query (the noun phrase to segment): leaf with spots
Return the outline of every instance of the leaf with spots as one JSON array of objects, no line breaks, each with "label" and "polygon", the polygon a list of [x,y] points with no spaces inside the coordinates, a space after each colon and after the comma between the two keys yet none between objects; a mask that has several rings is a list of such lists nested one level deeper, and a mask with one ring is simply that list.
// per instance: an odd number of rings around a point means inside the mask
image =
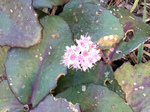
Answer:
[{"label": "leaf with spots", "polygon": [[125,36],[123,40],[122,39],[117,50],[120,52],[116,52],[116,54],[114,56],[113,60],[116,60],[126,55],[137,48],[141,43],[145,42],[148,38],[149,36],[150,38],[150,26],[147,25],[132,14],[130,12],[123,8],[112,8],[111,10],[112,14],[114,14],[117,18],[118,16],[119,20],[123,27],[125,34]]},{"label": "leaf with spots", "polygon": [[[76,5],[88,3],[100,5],[104,6],[102,5],[106,6],[107,5],[107,1],[105,0],[70,0],[67,5],[67,6],[64,7],[70,8],[74,7]],[[105,3],[105,1],[106,1],[106,2]]]},{"label": "leaf with spots", "polygon": [[6,112],[10,111],[17,112],[23,112],[23,108],[24,106],[19,102],[11,91],[6,80],[4,80],[4,81],[0,83],[0,112]]},{"label": "leaf with spots", "polygon": [[81,112],[79,104],[75,104],[74,106],[71,102],[67,102],[67,100],[62,98],[55,99],[57,98],[54,97],[49,95],[44,99],[45,100],[39,103],[39,104],[35,109],[30,111],[31,112],[43,112],[41,111],[46,112]]},{"label": "leaf with spots", "polygon": [[114,90],[113,91],[117,93],[121,98],[125,99],[125,94],[123,90],[122,90],[120,85],[118,83],[116,79],[114,79]]},{"label": "leaf with spots", "polygon": [[150,70],[149,72],[150,65],[150,61],[146,62],[148,63],[143,64],[143,63],[133,66],[129,63],[124,63],[122,67],[118,69],[115,73],[115,78],[121,86],[126,95],[125,96],[127,103],[132,107],[135,112],[148,112],[150,109],[150,93]]},{"label": "leaf with spots", "polygon": [[[9,83],[12,90],[18,97],[18,99],[21,103],[26,104],[31,104],[35,106],[49,93],[51,89],[56,87],[57,80],[60,76],[65,74],[67,71],[67,67],[64,67],[63,63],[62,65],[61,63],[62,57],[64,53],[65,48],[67,45],[69,46],[73,44],[72,34],[67,23],[64,20],[57,16],[53,16],[49,17],[47,16],[41,19],[41,23],[44,27],[43,34],[43,38],[41,43],[33,47],[27,48],[29,49],[17,48],[13,48],[8,51],[8,55],[6,63],[5,62],[6,71]],[[56,35],[59,37],[57,38],[52,38],[53,36],[51,35]]]},{"label": "leaf with spots", "polygon": [[27,47],[32,46],[38,43],[41,39],[41,32],[42,28],[38,21],[37,16],[31,4],[31,0],[25,0],[27,1],[21,0],[3,0],[1,1],[0,2],[0,46],[9,45],[7,46],[16,47]]},{"label": "leaf with spots", "polygon": [[89,85],[78,85],[74,87],[72,87],[61,93],[56,96],[56,97],[60,98],[66,98],[67,100],[72,102],[73,104],[78,103],[79,103],[83,112],[132,112],[132,109],[127,105],[123,99],[119,97],[119,95],[111,91],[107,88],[99,85],[91,84],[87,84]]},{"label": "leaf with spots", "polygon": [[[57,94],[61,92],[70,87],[77,86],[75,85],[82,84],[97,83],[97,80],[98,82],[98,84],[103,85],[108,87],[109,89],[114,90],[114,81],[113,83],[114,79],[113,72],[111,67],[108,63],[107,66],[104,67],[106,68],[102,68],[103,64],[103,61],[99,61],[101,62],[97,62],[97,64],[95,65],[93,69],[91,69],[87,72],[81,71],[82,70],[75,71],[77,70],[68,69],[67,75],[65,76],[60,77],[59,81],[58,79],[58,84],[56,85],[58,85],[54,91],[55,91],[55,94]],[[100,73],[102,69],[104,69],[102,76],[101,75],[99,82],[98,79],[100,74]]]},{"label": "leaf with spots", "polygon": [[5,66],[4,66],[7,56],[7,52],[9,48],[10,47],[5,46],[4,47],[0,47],[0,75],[5,76],[6,76],[5,70]]},{"label": "leaf with spots", "polygon": [[70,1],[68,0],[33,0],[33,6],[36,7],[45,7],[52,8],[54,6],[58,6],[66,4],[66,3]]},{"label": "leaf with spots", "polygon": [[[110,35],[115,35],[119,38],[117,39],[119,40],[115,41],[116,43],[120,41],[120,39],[122,39],[124,34],[123,29],[121,26],[120,22],[119,24],[119,19],[112,15],[109,11],[102,7],[102,6],[90,3],[84,3],[84,4],[76,2],[72,2],[65,5],[64,10],[60,15],[70,26],[71,29],[74,35],[74,38],[80,39],[80,35],[84,35],[87,34],[92,37],[92,41],[95,42],[96,42],[101,38]],[[104,49],[112,47],[109,43],[108,45],[110,46],[101,46],[101,49]],[[106,41],[107,43],[107,38]]]},{"label": "leaf with spots", "polygon": [[[72,85],[75,86],[79,84],[95,83],[97,83],[97,80],[98,82],[98,84],[107,86],[106,83],[107,81],[109,84],[110,89],[114,89],[112,88],[114,84],[113,82],[114,78],[112,69],[110,65],[108,63],[107,66],[106,65],[104,69],[103,61],[99,62],[98,62],[94,69],[89,70],[89,72],[84,72],[79,70],[74,74],[73,78]],[[104,70],[102,75],[101,77],[100,74],[102,70]],[[99,82],[98,79],[100,75],[100,78]]]}]

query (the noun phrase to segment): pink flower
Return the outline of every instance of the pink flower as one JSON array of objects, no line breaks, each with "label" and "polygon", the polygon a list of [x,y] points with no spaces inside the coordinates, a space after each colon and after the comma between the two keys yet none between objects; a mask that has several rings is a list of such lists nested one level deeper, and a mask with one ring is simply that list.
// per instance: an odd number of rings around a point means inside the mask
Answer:
[{"label": "pink flower", "polygon": [[88,59],[89,63],[93,64],[91,63],[93,63],[93,59],[89,57]]},{"label": "pink flower", "polygon": [[88,70],[89,68],[91,69],[97,61],[101,59],[101,55],[99,49],[97,49],[96,45],[91,41],[91,37],[89,36],[85,37],[81,35],[81,39],[77,40],[76,41],[77,45],[73,45],[70,47],[66,46],[66,50],[64,55],[63,58],[63,63],[69,68],[71,67],[76,69],[80,69],[84,71]]},{"label": "pink flower", "polygon": [[89,51],[84,50],[86,51],[83,51],[82,55],[85,57],[87,57],[89,53],[87,52]]},{"label": "pink flower", "polygon": [[73,61],[76,59],[76,55],[72,54],[71,53],[70,60]]},{"label": "pink flower", "polygon": [[84,57],[80,54],[78,57],[78,61],[82,62],[84,59]]}]

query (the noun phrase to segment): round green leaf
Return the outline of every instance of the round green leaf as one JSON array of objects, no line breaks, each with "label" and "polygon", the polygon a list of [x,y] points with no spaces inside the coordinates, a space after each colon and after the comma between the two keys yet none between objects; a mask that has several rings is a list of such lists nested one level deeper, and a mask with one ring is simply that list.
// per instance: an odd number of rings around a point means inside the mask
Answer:
[{"label": "round green leaf", "polygon": [[106,5],[108,3],[104,1],[106,0],[98,0],[100,1],[96,0],[70,0],[68,4],[67,2],[67,5],[65,5],[66,8],[70,8],[75,6],[76,5],[88,3],[100,5]]},{"label": "round green leaf", "polygon": [[57,6],[62,5],[70,1],[68,0],[33,0],[33,6],[36,7],[45,7],[52,8],[53,6]]},{"label": "round green leaf", "polygon": [[[123,98],[124,98],[125,93],[122,91],[120,86],[119,86],[117,81],[115,79],[114,81],[114,76],[113,71],[110,65],[108,63],[104,68],[102,67],[104,67],[104,62],[100,61],[101,62],[97,62],[93,69],[91,69],[87,72],[81,71],[80,70],[76,71],[77,70],[68,69],[67,74],[66,76],[61,76],[58,81],[57,84],[57,86],[54,91],[54,94],[57,94],[67,89],[67,88],[75,86],[81,84],[86,84],[93,83],[108,87],[111,90],[117,93]],[[100,74],[102,70],[102,69],[105,69],[104,70],[102,75],[101,73],[101,77]],[[99,77],[99,82],[98,80]]]},{"label": "round green leaf", "polygon": [[132,112],[132,109],[127,105],[123,99],[119,97],[119,95],[111,91],[107,88],[99,85],[89,84],[91,85],[80,85],[70,88],[63,92],[57,95],[57,97],[60,97],[65,98],[73,103],[79,103],[81,106],[81,110],[84,112]]},{"label": "round green leaf", "polygon": [[[59,81],[58,79],[58,84],[56,85],[58,85],[55,90],[56,94],[60,93],[61,92],[70,87],[77,86],[75,85],[82,84],[97,83],[101,85],[107,86],[112,90],[114,90],[114,81],[113,83],[114,79],[113,72],[111,67],[108,63],[105,68],[102,68],[103,64],[103,61],[99,61],[101,62],[97,62],[97,64],[93,67],[95,68],[88,70],[90,71],[85,72],[80,70],[76,71],[77,70],[68,69],[67,75],[65,76],[60,77]],[[104,71],[102,75],[101,73],[101,77],[100,74],[102,69],[104,69]],[[100,76],[99,82],[98,80],[99,76]]]},{"label": "round green leaf", "polygon": [[0,112],[12,111],[15,112],[23,112],[23,105],[19,102],[11,91],[6,80],[4,80],[4,81],[0,83],[0,92],[1,90],[0,95]]},{"label": "round green leaf", "polygon": [[61,98],[57,99],[55,97],[48,95],[50,96],[48,96],[43,100],[45,101],[40,102],[40,103],[35,109],[30,111],[31,112],[43,112],[41,111],[46,112],[81,112],[79,104],[74,105],[70,102],[67,102],[66,99]]},{"label": "round green leaf", "polygon": [[7,46],[16,47],[27,47],[32,46],[38,43],[41,39],[41,32],[42,28],[38,21],[37,16],[31,4],[31,0],[25,0],[27,1],[21,0],[3,0],[1,1],[0,2],[0,46],[9,45]]},{"label": "round green leaf", "polygon": [[148,38],[149,36],[150,38],[150,26],[147,25],[132,14],[130,12],[123,8],[112,8],[110,12],[115,15],[115,16],[119,18],[119,20],[123,27],[125,33],[130,30],[133,30],[133,34],[134,34],[132,39],[128,42],[126,42],[122,40],[121,41],[117,50],[119,51],[119,52],[115,54],[113,60],[116,60],[126,55],[137,48],[141,43],[145,42]]},{"label": "round green leaf", "polygon": [[[101,38],[105,36],[112,35],[118,35],[119,37],[117,41],[115,42],[117,42],[122,38],[124,34],[123,29],[120,24],[119,21],[119,19],[114,16],[107,10],[99,5],[92,4],[88,3],[82,4],[75,4],[74,2],[70,2],[72,3],[66,5],[64,8],[64,10],[60,15],[70,26],[71,29],[74,34],[74,37],[79,39],[80,37],[80,35],[84,35],[87,34],[92,37],[92,41],[95,42],[96,42]],[[113,46],[111,45],[107,46],[101,46],[102,49],[109,48]]]},{"label": "round green leaf", "polygon": [[149,103],[150,97],[150,70],[149,72],[150,65],[150,61],[144,64],[141,63],[137,65],[133,66],[129,63],[126,63],[120,68],[115,72],[115,77],[118,82],[121,86],[126,95],[125,96],[127,97],[125,97],[128,104],[131,105],[131,106],[135,112],[139,112],[137,111],[144,112],[148,112],[150,109],[150,101]]},{"label": "round green leaf", "polygon": [[41,43],[35,46],[28,49],[16,48],[12,48],[12,49],[8,51],[8,55],[7,60],[5,65],[6,67],[7,76],[9,80],[9,83],[13,92],[19,96],[19,100],[24,104],[28,104],[29,103],[33,105],[33,107],[37,104],[49,93],[52,88],[55,88],[57,80],[63,73],[63,76],[66,72],[67,67],[64,67],[63,63],[62,65],[61,63],[62,57],[64,53],[65,48],[68,44],[69,47],[72,43],[73,45],[72,35],[68,25],[64,20],[59,17],[55,16],[50,17],[47,16],[41,20],[41,22],[44,27],[43,34],[43,38]]}]

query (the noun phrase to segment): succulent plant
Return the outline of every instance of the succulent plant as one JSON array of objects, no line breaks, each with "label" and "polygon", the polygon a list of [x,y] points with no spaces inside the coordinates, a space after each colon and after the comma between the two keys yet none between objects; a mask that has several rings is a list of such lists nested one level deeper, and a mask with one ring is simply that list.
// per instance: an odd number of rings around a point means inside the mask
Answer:
[{"label": "succulent plant", "polygon": [[[128,63],[125,64],[114,73],[110,61],[118,60],[138,47],[142,43],[146,41],[150,35],[150,27],[138,19],[126,9],[114,7],[109,10],[103,7],[106,4],[101,0],[100,1],[94,0],[32,0],[34,1],[28,0],[24,1],[20,0],[1,0],[0,3],[0,77],[0,112],[42,112],[40,111],[47,112],[129,112],[141,110],[141,112],[148,111],[149,109],[149,94],[148,96],[149,88],[149,62],[146,64],[140,64],[134,67]],[[77,69],[72,69],[70,65],[75,63],[68,64],[69,67],[65,66],[63,61],[65,56],[66,48],[69,49],[69,46],[73,46],[73,53],[76,52],[75,47],[80,43],[79,39],[83,35],[88,38],[89,36],[91,44],[83,48],[73,56],[83,55],[81,50],[88,50],[89,56],[91,55],[92,50],[95,52],[99,52],[100,57],[95,60],[92,64],[87,66],[91,69],[82,69],[81,62]],[[64,4],[63,10],[60,14],[52,16],[42,11],[42,8],[48,8],[57,7]],[[127,42],[126,38],[126,34],[131,31],[133,34],[133,38]],[[68,53],[66,58],[70,59],[70,54]],[[104,54],[107,58],[108,63],[104,58]],[[89,51],[88,47],[94,45]],[[90,58],[84,58],[85,62]]]}]

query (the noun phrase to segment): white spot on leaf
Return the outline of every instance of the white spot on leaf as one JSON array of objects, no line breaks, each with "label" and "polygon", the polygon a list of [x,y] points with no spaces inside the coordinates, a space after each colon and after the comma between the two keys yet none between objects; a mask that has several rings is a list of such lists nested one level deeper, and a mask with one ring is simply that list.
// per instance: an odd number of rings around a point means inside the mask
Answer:
[{"label": "white spot on leaf", "polygon": [[86,86],[84,84],[82,87],[82,91],[85,92],[86,90]]}]

